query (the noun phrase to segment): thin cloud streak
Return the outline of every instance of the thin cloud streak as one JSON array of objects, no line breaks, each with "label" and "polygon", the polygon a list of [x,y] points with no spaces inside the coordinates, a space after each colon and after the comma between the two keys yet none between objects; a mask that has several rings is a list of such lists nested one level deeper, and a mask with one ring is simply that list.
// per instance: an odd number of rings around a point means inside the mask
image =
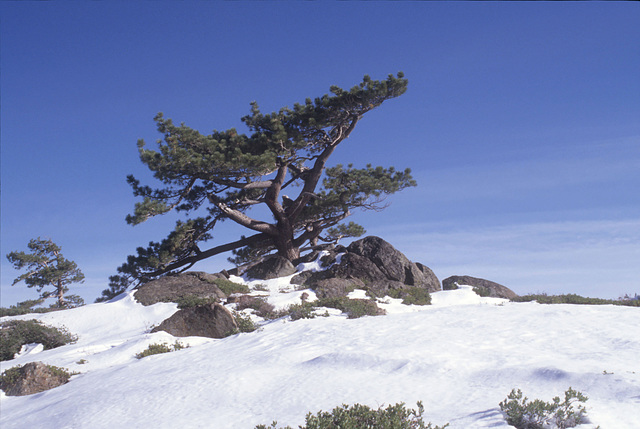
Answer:
[{"label": "thin cloud streak", "polygon": [[520,294],[542,292],[553,294],[576,293],[588,296],[614,298],[624,294],[640,292],[640,220],[600,221],[585,221],[529,223],[496,227],[482,227],[466,229],[448,229],[430,224],[414,225],[407,229],[398,227],[379,231],[412,260],[421,262],[431,267],[441,280],[452,275],[470,275],[489,279],[504,284]]}]

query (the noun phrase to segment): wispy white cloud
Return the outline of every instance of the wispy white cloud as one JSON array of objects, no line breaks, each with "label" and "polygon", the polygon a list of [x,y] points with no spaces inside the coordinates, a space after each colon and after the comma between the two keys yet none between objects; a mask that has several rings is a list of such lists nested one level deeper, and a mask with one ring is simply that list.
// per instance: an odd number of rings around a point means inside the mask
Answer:
[{"label": "wispy white cloud", "polygon": [[582,188],[584,193],[594,192],[593,185],[614,186],[621,183],[628,183],[630,189],[640,185],[640,136],[633,136],[622,139],[588,144],[578,147],[574,145],[559,146],[563,149],[540,151],[530,150],[513,153],[499,154],[494,161],[475,164],[456,165],[455,160],[449,165],[414,172],[421,186],[418,191],[423,197],[443,202],[517,195],[543,191],[552,197],[554,193],[568,188],[575,189]]},{"label": "wispy white cloud", "polygon": [[529,223],[496,227],[481,227],[465,229],[446,228],[441,225],[427,224],[381,228],[378,232],[413,260],[421,262],[431,267],[441,279],[454,275],[470,275],[489,279],[504,284],[520,294],[532,292],[563,293],[576,293],[589,296],[616,297],[622,294],[640,292],[640,219],[634,220],[613,220]]}]

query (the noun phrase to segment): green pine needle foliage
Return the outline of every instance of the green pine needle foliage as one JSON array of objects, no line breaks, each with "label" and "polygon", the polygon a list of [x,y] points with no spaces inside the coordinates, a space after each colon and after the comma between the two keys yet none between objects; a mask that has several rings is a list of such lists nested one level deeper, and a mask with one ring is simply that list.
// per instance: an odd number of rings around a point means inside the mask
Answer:
[{"label": "green pine needle foliage", "polygon": [[[400,403],[383,408],[373,409],[365,405],[358,404],[350,405],[343,405],[335,408],[330,412],[320,411],[316,414],[308,413],[304,425],[298,429],[443,429],[447,427],[448,423],[443,426],[434,426],[430,423],[425,423],[423,419],[424,408],[421,402],[417,402],[417,409],[407,409],[404,403]],[[277,421],[268,426],[263,424],[255,427],[255,429],[278,429]],[[292,429],[289,425],[279,429]]]},{"label": "green pine needle foliage", "polygon": [[[539,399],[529,401],[527,397],[523,397],[523,392],[519,389],[513,389],[504,401],[499,404],[500,408],[505,415],[508,424],[519,429],[562,429],[574,427],[585,421],[586,415],[586,408],[581,404],[589,400],[586,396],[570,387],[565,393],[564,402],[558,397],[553,398],[552,402],[545,402]],[[573,407],[577,404],[576,408]]]}]

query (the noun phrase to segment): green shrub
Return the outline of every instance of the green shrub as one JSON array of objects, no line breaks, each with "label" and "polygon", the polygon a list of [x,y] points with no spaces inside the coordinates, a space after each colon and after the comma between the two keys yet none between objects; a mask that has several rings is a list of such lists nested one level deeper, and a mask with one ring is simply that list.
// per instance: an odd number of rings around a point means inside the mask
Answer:
[{"label": "green shrub", "polygon": [[349,319],[358,318],[366,315],[373,316],[382,314],[375,301],[368,299],[350,299],[346,297],[336,297],[332,298],[322,298],[312,303],[316,307],[328,307],[337,309],[347,314]]},{"label": "green shrub", "polygon": [[[395,405],[389,405],[386,409],[381,407],[375,410],[365,405],[357,404],[352,406],[344,405],[335,408],[330,412],[321,411],[314,415],[310,413],[307,414],[304,427],[299,425],[299,429],[412,429],[444,429],[449,425],[439,426],[433,426],[429,423],[424,423],[422,415],[424,411],[423,403],[417,402],[418,410],[406,409],[404,403],[399,403]],[[270,426],[259,425],[254,429],[277,429],[277,422],[273,422]],[[288,426],[281,429],[292,429]]]},{"label": "green shrub", "polygon": [[173,345],[171,345],[164,343],[154,343],[149,345],[147,349],[146,349],[140,353],[136,354],[136,358],[139,359],[152,355],[167,353],[183,349],[189,347],[182,344],[177,340]]},{"label": "green shrub", "polygon": [[313,302],[304,301],[299,304],[294,304],[287,307],[285,313],[291,317],[291,320],[307,319],[311,319],[316,317],[314,312],[315,308]]},{"label": "green shrub", "polygon": [[544,294],[531,294],[515,297],[510,300],[514,302],[528,302],[535,301],[541,304],[573,304],[596,305],[613,305],[640,306],[640,300],[634,299],[623,299],[615,300],[595,298],[583,297],[576,294],[549,295],[542,293]]},{"label": "green shrub", "polygon": [[181,297],[176,300],[179,309],[191,308],[199,306],[212,304],[218,301],[216,298],[210,297],[202,297],[195,295],[188,295]]},{"label": "green shrub", "polygon": [[457,282],[454,282],[454,283],[447,285],[443,284],[443,290],[455,290],[459,289],[459,286]]},{"label": "green shrub", "polygon": [[253,321],[249,315],[245,315],[237,311],[233,311],[233,316],[238,327],[238,328],[231,332],[227,335],[233,335],[239,333],[245,333],[257,331],[258,327]]},{"label": "green shrub", "polygon": [[266,319],[274,319],[280,317],[278,312],[275,311],[275,307],[271,304],[266,301],[266,298],[245,296],[237,303],[236,309],[239,311],[249,308],[254,310],[255,314]]},{"label": "green shrub", "polygon": [[483,297],[489,297],[491,293],[489,289],[485,287],[479,286],[475,286],[473,287],[472,288],[473,292],[475,292],[478,296]]},{"label": "green shrub", "polygon": [[27,344],[36,343],[43,344],[45,350],[55,348],[67,344],[75,342],[78,338],[63,328],[58,328],[47,326],[36,320],[11,320],[0,324],[0,361],[4,361],[13,359],[15,354],[19,352],[23,345]]},{"label": "green shrub", "polygon": [[251,291],[247,285],[236,283],[226,279],[219,278],[214,280],[214,284],[224,293],[228,295],[235,293],[248,293]]},{"label": "green shrub", "polygon": [[500,408],[505,415],[508,424],[514,426],[518,429],[542,429],[548,427],[562,429],[574,427],[583,422],[586,414],[586,409],[580,403],[574,411],[573,405],[577,402],[585,402],[589,399],[581,393],[574,390],[570,387],[565,393],[565,399],[561,403],[559,397],[553,398],[553,403],[548,403],[538,399],[531,401],[524,397],[520,389],[513,389],[506,399],[499,404]]},{"label": "green shrub", "polygon": [[427,289],[422,288],[413,286],[408,286],[402,289],[390,289],[386,291],[386,295],[390,296],[391,298],[402,299],[402,303],[406,305],[431,305],[431,296]]}]

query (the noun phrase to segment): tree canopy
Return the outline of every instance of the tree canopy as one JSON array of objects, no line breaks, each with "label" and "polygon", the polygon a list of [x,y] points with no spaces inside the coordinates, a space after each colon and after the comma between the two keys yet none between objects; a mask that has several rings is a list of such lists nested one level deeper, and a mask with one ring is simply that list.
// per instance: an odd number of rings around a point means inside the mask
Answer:
[{"label": "tree canopy", "polygon": [[[253,101],[250,114],[241,119],[250,131],[244,135],[233,129],[203,134],[183,124],[176,125],[160,113],[154,118],[162,137],[156,150],[148,148],[143,140],[138,141],[140,159],[152,172],[161,185],[156,188],[144,185],[131,174],[127,179],[137,197],[142,198],[126,221],[135,225],[173,210],[187,215],[164,240],[138,248],[118,270],[120,275],[111,277],[113,289],[131,279],[146,279],[178,270],[184,270],[201,260],[220,253],[234,250],[236,255],[275,252],[291,261],[299,257],[301,245],[362,233],[363,228],[353,223],[340,224],[354,209],[377,210],[384,208],[382,202],[385,196],[416,184],[408,169],[399,171],[392,167],[374,167],[356,168],[352,164],[326,167],[327,161],[338,145],[350,135],[363,115],[388,100],[404,94],[408,82],[401,72],[379,82],[366,75],[361,83],[346,91],[334,85],[328,94],[264,115]],[[212,231],[217,224],[229,220],[248,229],[253,235],[241,237],[236,241],[202,250],[201,245],[212,238]],[[252,217],[251,209],[256,206],[267,207],[271,216],[266,220]]]},{"label": "tree canopy", "polygon": [[[75,295],[65,297],[64,294],[69,290],[67,285],[84,281],[84,275],[74,262],[66,259],[61,253],[61,248],[49,239],[38,238],[30,240],[28,247],[31,252],[15,251],[8,254],[7,258],[17,270],[26,268],[27,272],[16,278],[11,285],[14,285],[22,281],[29,287],[35,287],[43,299],[53,297],[57,298],[57,306],[61,308],[74,305],[83,304],[83,299]],[[54,290],[42,291],[46,286],[53,286]]]}]

